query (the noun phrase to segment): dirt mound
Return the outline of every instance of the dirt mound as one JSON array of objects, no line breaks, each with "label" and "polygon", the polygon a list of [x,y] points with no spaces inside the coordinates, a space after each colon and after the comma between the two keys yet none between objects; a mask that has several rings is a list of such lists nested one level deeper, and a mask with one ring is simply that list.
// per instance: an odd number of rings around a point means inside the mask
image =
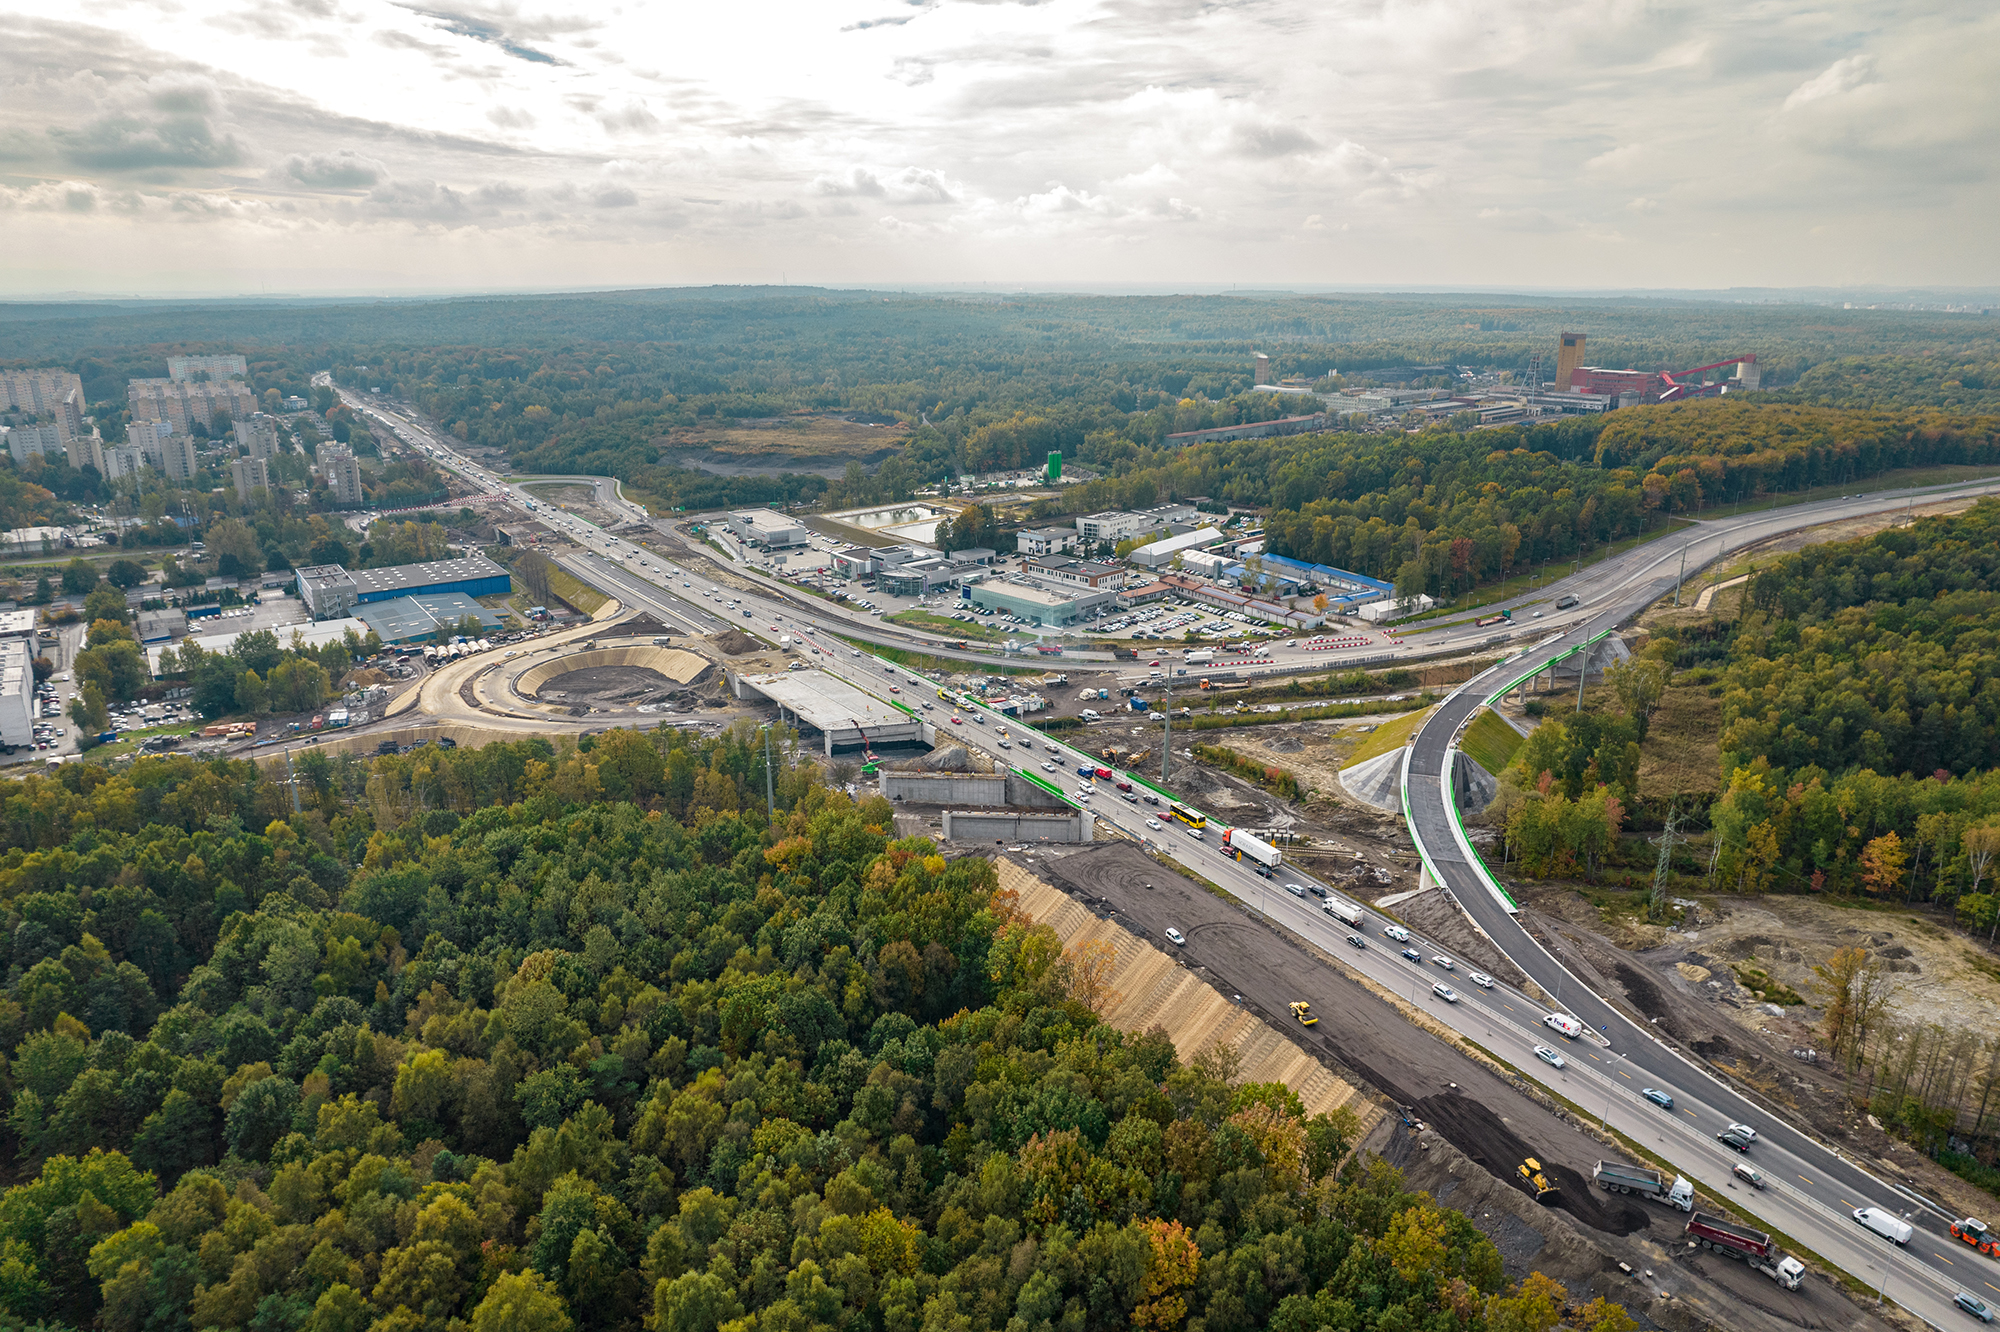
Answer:
[{"label": "dirt mound", "polygon": [[1296,738],[1288,736],[1270,742],[1268,747],[1274,751],[1291,754],[1303,752],[1305,748],[1304,744]]},{"label": "dirt mound", "polygon": [[897,770],[919,772],[978,773],[993,771],[991,763],[982,756],[974,754],[964,744],[946,743],[931,752],[888,765]]},{"label": "dirt mound", "polygon": [[1525,1157],[1541,1159],[1546,1173],[1561,1189],[1552,1204],[1595,1230],[1624,1236],[1647,1227],[1650,1217],[1641,1207],[1614,1201],[1592,1191],[1589,1180],[1578,1171],[1553,1160],[1517,1136],[1486,1106],[1460,1094],[1429,1095],[1412,1106],[1417,1114],[1474,1161],[1497,1178],[1511,1182]]},{"label": "dirt mound", "polygon": [[738,630],[732,629],[722,633],[710,636],[710,640],[716,647],[727,655],[736,656],[743,655],[763,650],[765,645]]},{"label": "dirt mound", "polygon": [[1632,966],[1621,961],[1614,967],[1614,974],[1629,999],[1648,1018],[1663,1016],[1668,1011],[1666,1002],[1651,979]]}]

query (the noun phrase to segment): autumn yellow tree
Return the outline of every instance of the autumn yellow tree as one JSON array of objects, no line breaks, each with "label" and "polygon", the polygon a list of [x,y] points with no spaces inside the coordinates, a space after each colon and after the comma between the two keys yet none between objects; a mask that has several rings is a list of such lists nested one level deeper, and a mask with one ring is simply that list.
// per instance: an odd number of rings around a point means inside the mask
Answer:
[{"label": "autumn yellow tree", "polygon": [[1381,1242],[1381,1250],[1405,1282],[1414,1282],[1424,1273],[1438,1268],[1444,1260],[1449,1223],[1441,1210],[1425,1202],[1409,1207],[1395,1216]]},{"label": "autumn yellow tree", "polygon": [[1063,960],[1067,970],[1067,988],[1069,997],[1083,1003],[1102,1017],[1116,1006],[1122,996],[1110,986],[1109,979],[1116,966],[1116,949],[1108,940],[1088,939],[1071,946],[1065,953]]},{"label": "autumn yellow tree", "polygon": [[1863,879],[1871,892],[1879,894],[1892,893],[1900,886],[1908,854],[1899,835],[1893,830],[1867,842],[1862,855]]},{"label": "autumn yellow tree", "polygon": [[1567,1291],[1561,1284],[1539,1272],[1534,1272],[1525,1277],[1511,1295],[1494,1295],[1487,1302],[1486,1319],[1490,1332],[1549,1332],[1560,1322],[1567,1299]]},{"label": "autumn yellow tree", "polygon": [[1199,1271],[1200,1253],[1193,1237],[1181,1222],[1155,1219],[1141,1223],[1149,1244],[1145,1280],[1140,1299],[1130,1318],[1134,1328],[1168,1330],[1179,1326],[1188,1313],[1185,1292],[1193,1286]]}]

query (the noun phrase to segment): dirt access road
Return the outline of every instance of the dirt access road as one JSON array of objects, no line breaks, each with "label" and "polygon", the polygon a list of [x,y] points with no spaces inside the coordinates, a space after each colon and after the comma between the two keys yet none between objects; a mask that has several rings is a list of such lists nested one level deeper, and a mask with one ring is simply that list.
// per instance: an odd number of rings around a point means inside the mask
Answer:
[{"label": "dirt access road", "polygon": [[[1396,1008],[1291,937],[1153,860],[1128,842],[1096,844],[1059,857],[1042,855],[1028,868],[1088,904],[1112,910],[1120,924],[1157,947],[1175,952],[1208,981],[1299,1042],[1344,1076],[1368,1084],[1434,1130],[1499,1183],[1526,1201],[1511,1179],[1523,1155],[1535,1155],[1562,1185],[1554,1216],[1531,1206],[1532,1228],[1544,1239],[1571,1225],[1602,1255],[1607,1292],[1618,1283],[1617,1261],[1660,1272],[1684,1254],[1683,1213],[1606,1195],[1588,1185],[1589,1173],[1597,1159],[1626,1159],[1480,1062],[1409,1023]],[[1665,1299],[1653,1325],[1698,1327],[1702,1320],[1729,1328],[1880,1327],[1830,1281],[1816,1274],[1794,1295],[1734,1264],[1675,1265],[1658,1286]],[[1293,1025],[1286,1006],[1297,998],[1309,1001],[1322,1020],[1307,1032]],[[1164,938],[1170,925],[1188,937],[1179,950]],[[1475,1224],[1502,1223],[1466,1209]],[[1701,1310],[1692,1322],[1666,1314]],[[1420,982],[1427,1004],[1430,977]]]}]

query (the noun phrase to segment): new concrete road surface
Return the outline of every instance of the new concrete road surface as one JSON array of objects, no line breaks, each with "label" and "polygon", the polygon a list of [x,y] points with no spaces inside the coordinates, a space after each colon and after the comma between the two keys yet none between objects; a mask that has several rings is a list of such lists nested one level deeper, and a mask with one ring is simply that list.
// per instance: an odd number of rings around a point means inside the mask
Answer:
[{"label": "new concrete road surface", "polygon": [[[1483,865],[1465,837],[1449,793],[1456,735],[1484,703],[1510,684],[1574,653],[1673,590],[1678,572],[1678,549],[1669,548],[1627,571],[1590,618],[1569,631],[1557,633],[1464,685],[1434,711],[1408,749],[1403,789],[1410,830],[1429,871],[1518,967],[1617,1050],[1615,1076],[1627,1083],[1642,1082],[1673,1094],[1679,1115],[1701,1124],[1751,1123],[1760,1129],[1757,1157],[1780,1156],[1801,1200],[1844,1219],[1857,1206],[1882,1206],[1904,1215],[1918,1231],[1908,1247],[1898,1302],[1934,1321],[1960,1318],[1948,1302],[1954,1287],[1985,1297],[2000,1296],[2000,1267],[1951,1240],[1944,1229],[1953,1218],[1935,1205],[1873,1176],[1741,1094],[1663,1042],[1568,973],[1515,919],[1515,906]],[[1756,515],[1699,538],[1703,562],[1812,522],[1903,509],[1911,500],[1905,492],[1854,498]],[[1924,499],[1990,492],[1993,483],[1924,491]],[[1610,1067],[1611,1054],[1584,1050],[1584,1063]],[[1767,1175],[1778,1173],[1760,1158]]]}]

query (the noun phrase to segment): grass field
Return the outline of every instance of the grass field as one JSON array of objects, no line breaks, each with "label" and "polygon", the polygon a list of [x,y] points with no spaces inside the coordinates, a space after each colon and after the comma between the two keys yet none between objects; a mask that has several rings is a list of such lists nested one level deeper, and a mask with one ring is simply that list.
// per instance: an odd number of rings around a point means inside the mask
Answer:
[{"label": "grass field", "polygon": [[1350,767],[1355,764],[1402,748],[1432,710],[1427,708],[1419,712],[1385,723],[1363,738],[1360,744],[1347,757],[1342,766]]},{"label": "grass field", "polygon": [[556,596],[576,610],[586,614],[593,614],[609,601],[608,597],[583,583],[565,570],[552,566],[548,573],[550,589]]},{"label": "grass field", "polygon": [[1491,710],[1483,709],[1462,735],[1460,749],[1490,773],[1496,776],[1509,765],[1524,740],[1515,729]]},{"label": "grass field", "polygon": [[1004,641],[1009,635],[995,627],[977,621],[966,622],[916,609],[909,609],[883,617],[886,621],[915,629],[970,639],[976,638],[991,641]]},{"label": "grass field", "polygon": [[657,444],[666,449],[710,449],[720,452],[802,458],[835,456],[864,457],[901,447],[909,433],[903,426],[872,426],[826,416],[789,416],[773,418],[731,421],[728,425],[675,427]]}]

